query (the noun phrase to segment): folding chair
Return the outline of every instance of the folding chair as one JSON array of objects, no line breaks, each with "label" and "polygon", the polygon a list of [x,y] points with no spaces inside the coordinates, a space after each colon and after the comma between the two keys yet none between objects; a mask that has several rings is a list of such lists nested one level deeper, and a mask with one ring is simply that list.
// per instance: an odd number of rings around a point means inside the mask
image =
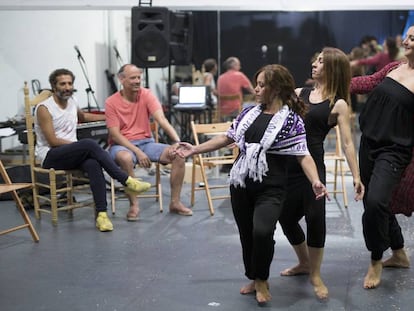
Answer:
[{"label": "folding chair", "polygon": [[27,214],[18,194],[17,191],[23,189],[32,189],[32,183],[12,183],[12,182],[1,160],[0,161],[0,174],[2,178],[4,183],[0,184],[0,194],[11,193],[11,194],[24,221],[24,224],[12,227],[6,230],[0,231],[0,235],[2,235],[18,230],[27,228],[31,234],[34,241],[37,242],[39,241],[39,237],[29,218],[28,214]]},{"label": "folding chair", "polygon": [[[191,205],[193,206],[195,202],[195,191],[204,190],[206,195],[209,209],[211,215],[214,215],[214,209],[212,201],[213,200],[223,199],[231,197],[229,194],[223,195],[212,195],[212,190],[227,188],[229,188],[229,184],[218,184],[210,185],[207,175],[206,168],[213,168],[220,165],[229,164],[233,164],[238,154],[238,150],[236,147],[232,149],[232,154],[228,155],[220,155],[220,152],[224,153],[224,149],[210,154],[199,154],[193,156],[191,192]],[[191,121],[191,126],[195,145],[199,145],[204,140],[213,136],[226,133],[232,122],[227,122],[207,124],[197,124]],[[199,167],[203,184],[200,186],[196,186],[196,168]]]}]

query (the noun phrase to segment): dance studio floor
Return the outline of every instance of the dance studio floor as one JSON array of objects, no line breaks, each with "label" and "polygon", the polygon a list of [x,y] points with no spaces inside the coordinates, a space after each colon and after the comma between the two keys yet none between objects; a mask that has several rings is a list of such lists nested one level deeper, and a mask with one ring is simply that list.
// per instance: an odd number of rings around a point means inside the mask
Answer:
[{"label": "dance studio floor", "polygon": [[[350,202],[349,208],[341,208],[342,200],[329,202],[327,208],[327,238],[324,263],[322,269],[323,277],[330,291],[330,299],[323,302],[316,299],[306,276],[290,277],[281,277],[278,272],[296,263],[294,253],[278,227],[275,234],[276,247],[274,260],[271,267],[270,288],[273,300],[262,308],[258,306],[253,295],[240,296],[239,288],[247,282],[243,274],[241,251],[237,231],[228,200],[215,201],[216,214],[210,217],[204,194],[199,191],[192,218],[168,214],[168,201],[169,195],[168,176],[163,176],[164,190],[164,213],[158,213],[158,204],[150,199],[141,199],[141,218],[137,223],[126,222],[125,215],[128,209],[127,201],[119,201],[117,212],[112,218],[115,228],[113,232],[102,233],[95,229],[92,208],[76,210],[72,219],[62,213],[57,227],[52,226],[48,214],[40,220],[34,220],[33,210],[29,211],[40,237],[40,243],[33,243],[27,230],[22,230],[0,237],[0,310],[8,311],[195,311],[306,310],[413,310],[414,296],[414,269],[384,269],[381,286],[374,290],[363,290],[362,283],[369,261],[369,254],[365,248],[361,231],[362,204],[352,200],[350,175],[347,179]],[[1,201],[0,230],[20,219],[11,201]],[[400,220],[406,240],[406,245],[411,261],[414,244],[413,234],[414,228],[412,219],[401,216]],[[184,203],[189,204],[189,185],[185,183],[182,198]]]}]

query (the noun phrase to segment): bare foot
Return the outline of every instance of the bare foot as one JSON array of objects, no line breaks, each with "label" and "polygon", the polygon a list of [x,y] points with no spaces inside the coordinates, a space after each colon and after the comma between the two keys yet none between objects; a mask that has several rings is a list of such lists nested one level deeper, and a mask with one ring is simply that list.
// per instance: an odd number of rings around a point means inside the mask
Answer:
[{"label": "bare foot", "polygon": [[315,276],[310,278],[310,282],[312,285],[314,289],[314,291],[318,299],[323,300],[328,299],[328,295],[329,293],[327,288],[323,282],[320,276]]},{"label": "bare foot", "polygon": [[127,216],[127,221],[132,221],[130,222],[137,221],[138,221],[139,217],[139,211],[140,213],[139,207],[130,207],[129,211],[128,212],[126,218]]},{"label": "bare foot", "polygon": [[193,214],[192,210],[183,205],[181,202],[177,202],[179,203],[170,203],[169,209],[170,211],[170,213],[174,213],[185,216],[192,216]]},{"label": "bare foot", "polygon": [[398,268],[409,268],[410,266],[410,261],[404,249],[398,249],[400,250],[395,250],[392,252],[392,256],[383,262],[383,267]]},{"label": "bare foot", "polygon": [[253,281],[248,284],[243,286],[240,290],[240,294],[244,295],[253,293],[254,291],[255,293],[255,281]]},{"label": "bare foot", "polygon": [[307,264],[302,264],[300,263],[294,267],[288,268],[280,272],[280,275],[283,276],[294,276],[308,274],[310,273],[309,265]]},{"label": "bare foot", "polygon": [[380,284],[382,271],[382,262],[381,260],[377,261],[372,260],[369,267],[366,275],[364,279],[364,283],[363,285],[365,289],[372,289],[376,288]]},{"label": "bare foot", "polygon": [[269,291],[269,285],[267,281],[259,280],[255,280],[254,284],[255,284],[256,295],[256,299],[259,304],[263,304],[270,301],[271,299],[271,295]]}]

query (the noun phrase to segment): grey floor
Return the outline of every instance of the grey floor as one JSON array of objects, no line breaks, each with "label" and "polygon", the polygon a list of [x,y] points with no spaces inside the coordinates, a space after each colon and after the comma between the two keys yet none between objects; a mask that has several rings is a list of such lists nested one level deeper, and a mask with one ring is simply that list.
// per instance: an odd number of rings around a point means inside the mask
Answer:
[{"label": "grey floor", "polygon": [[[61,213],[57,228],[52,226],[48,214],[40,220],[34,220],[33,211],[29,211],[40,237],[40,243],[33,243],[27,230],[22,230],[0,237],[0,311],[53,310],[145,311],[250,310],[259,309],[253,295],[240,296],[239,287],[247,282],[243,275],[241,252],[237,231],[228,200],[215,201],[216,215],[210,216],[203,193],[198,193],[193,217],[184,217],[168,213],[168,176],[163,176],[165,212],[160,214],[156,203],[150,199],[141,199],[141,219],[135,223],[126,222],[125,217],[128,207],[126,201],[119,201],[117,212],[112,218],[115,228],[114,232],[102,233],[94,227],[93,210],[89,208],[76,210],[72,219]],[[363,290],[362,283],[369,261],[369,255],[365,248],[361,232],[361,219],[362,205],[353,201],[350,193],[350,206],[346,209],[334,201],[328,203],[327,212],[328,235],[322,273],[330,292],[330,299],[325,302],[317,301],[306,276],[290,277],[278,276],[281,270],[295,264],[295,255],[278,227],[275,234],[276,250],[271,269],[270,288],[273,299],[264,309],[279,310],[413,310],[414,296],[414,269],[385,269],[381,286],[374,290]],[[19,221],[19,216],[11,201],[1,201],[0,230]],[[406,247],[411,258],[414,244],[412,219],[401,216],[400,220],[406,239]],[[189,203],[189,184],[184,184],[183,201]],[[351,179],[347,177],[348,188],[351,192]]]}]

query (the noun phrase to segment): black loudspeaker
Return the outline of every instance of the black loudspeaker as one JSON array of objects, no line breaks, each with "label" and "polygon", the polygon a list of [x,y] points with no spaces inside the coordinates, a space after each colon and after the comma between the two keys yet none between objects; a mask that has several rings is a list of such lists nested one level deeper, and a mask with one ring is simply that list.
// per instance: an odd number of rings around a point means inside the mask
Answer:
[{"label": "black loudspeaker", "polygon": [[171,12],[170,17],[170,58],[171,64],[178,65],[188,65],[192,63],[193,37],[193,16],[191,12]]},{"label": "black loudspeaker", "polygon": [[168,9],[163,7],[132,7],[131,16],[131,26],[132,24],[131,35],[132,39],[131,44],[132,49],[131,58],[131,62],[137,66],[142,68],[161,67],[165,67],[169,65],[170,59],[169,50],[170,34],[170,14]]}]

